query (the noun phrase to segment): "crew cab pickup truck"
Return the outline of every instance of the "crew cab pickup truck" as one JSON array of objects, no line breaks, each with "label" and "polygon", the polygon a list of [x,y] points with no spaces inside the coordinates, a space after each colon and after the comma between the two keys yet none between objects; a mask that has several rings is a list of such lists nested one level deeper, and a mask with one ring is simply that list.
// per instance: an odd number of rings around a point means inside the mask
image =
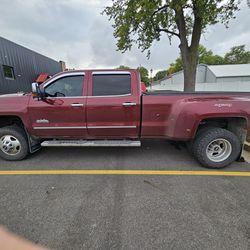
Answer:
[{"label": "crew cab pickup truck", "polygon": [[41,147],[62,146],[74,146],[78,147],[93,146],[122,146],[141,146],[141,139],[152,138],[187,142],[188,147],[193,156],[205,167],[220,168],[231,163],[241,156],[242,146],[249,132],[250,106],[250,95],[246,93],[190,93],[166,91],[142,93],[141,89],[140,76],[137,70],[122,70],[92,70],[68,71],[57,74],[39,86],[36,82],[32,84],[32,93],[24,93],[4,95],[0,96],[0,156],[6,160],[21,160]]}]

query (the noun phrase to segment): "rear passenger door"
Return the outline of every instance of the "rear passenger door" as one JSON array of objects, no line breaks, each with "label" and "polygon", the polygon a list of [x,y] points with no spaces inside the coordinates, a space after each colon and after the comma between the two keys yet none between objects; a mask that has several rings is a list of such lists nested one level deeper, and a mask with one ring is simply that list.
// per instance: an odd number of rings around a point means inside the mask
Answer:
[{"label": "rear passenger door", "polygon": [[132,88],[132,83],[136,84],[137,81],[135,72],[119,71],[94,71],[90,73],[89,92],[87,100],[87,108],[86,112],[87,118],[87,128],[89,137],[94,138],[137,138],[139,134],[140,108],[140,96],[138,88]]}]

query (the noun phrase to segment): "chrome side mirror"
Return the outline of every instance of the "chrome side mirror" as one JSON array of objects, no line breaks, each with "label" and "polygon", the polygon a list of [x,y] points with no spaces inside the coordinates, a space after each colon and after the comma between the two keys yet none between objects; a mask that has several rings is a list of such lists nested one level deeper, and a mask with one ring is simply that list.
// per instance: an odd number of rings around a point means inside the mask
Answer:
[{"label": "chrome side mirror", "polygon": [[34,99],[38,99],[39,100],[43,99],[44,95],[43,95],[41,90],[38,84],[39,83],[33,82],[32,85],[32,96]]}]

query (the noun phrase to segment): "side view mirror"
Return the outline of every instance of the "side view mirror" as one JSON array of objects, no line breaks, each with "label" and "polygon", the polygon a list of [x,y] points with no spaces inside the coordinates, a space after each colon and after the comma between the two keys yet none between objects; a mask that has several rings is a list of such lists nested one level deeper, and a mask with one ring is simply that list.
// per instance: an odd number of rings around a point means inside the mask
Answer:
[{"label": "side view mirror", "polygon": [[39,83],[34,82],[33,84],[32,82],[32,97],[35,99],[41,100],[44,99],[44,95],[42,90],[40,88],[38,84]]}]

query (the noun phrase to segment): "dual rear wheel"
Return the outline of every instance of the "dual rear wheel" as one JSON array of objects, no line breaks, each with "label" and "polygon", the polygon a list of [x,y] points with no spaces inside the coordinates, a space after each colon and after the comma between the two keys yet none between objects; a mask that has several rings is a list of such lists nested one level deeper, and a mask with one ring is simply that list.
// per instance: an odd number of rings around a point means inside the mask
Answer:
[{"label": "dual rear wheel", "polygon": [[242,146],[240,141],[237,136],[233,133],[225,129],[219,128],[208,127],[200,130],[197,134],[196,138],[194,140],[191,144],[191,149],[192,153],[197,160],[205,167],[214,168],[222,168],[228,165],[237,159],[240,155]]}]

